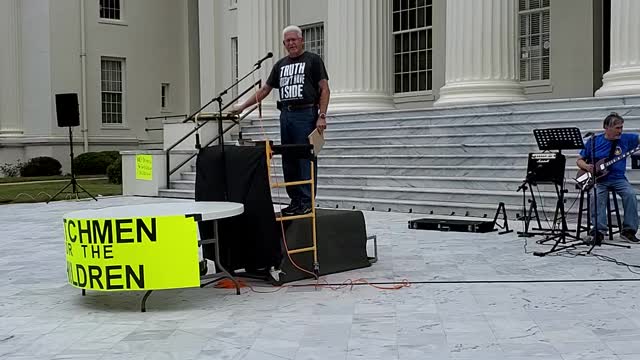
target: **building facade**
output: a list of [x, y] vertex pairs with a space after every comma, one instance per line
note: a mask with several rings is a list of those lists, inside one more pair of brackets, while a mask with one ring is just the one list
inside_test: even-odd
[[[321, 54], [328, 69], [331, 92], [330, 113], [456, 106], [466, 104], [640, 94], [640, 0], [178, 0], [0, 0], [0, 163], [47, 154], [64, 162], [68, 156], [67, 129], [56, 126], [54, 94], [72, 92], [79, 94], [81, 125], [73, 130], [78, 151], [136, 148], [153, 137], [147, 117], [182, 115], [196, 110], [253, 69], [256, 62], [270, 51], [275, 55], [225, 97], [226, 101], [258, 79], [265, 80], [274, 62], [285, 54], [281, 41], [281, 29], [292, 23], [303, 28], [307, 50]], [[267, 114], [275, 114], [276, 92], [263, 103]]]
[[[203, 100], [212, 97], [216, 91], [252, 70], [252, 64], [270, 51], [276, 55], [259, 70], [259, 77], [265, 79], [272, 63], [285, 54], [281, 41], [281, 29], [290, 23], [302, 26], [308, 49], [323, 56], [329, 74], [332, 93], [330, 111], [368, 111], [496, 102], [640, 94], [640, 3], [632, 0], [348, 0], [199, 0], [201, 65], [201, 85]], [[272, 107], [273, 98], [265, 104]]]
[[63, 171], [68, 171], [69, 157], [68, 128], [57, 127], [55, 93], [78, 93], [81, 126], [73, 128], [75, 153], [111, 149], [134, 149], [151, 137], [145, 116], [182, 114], [199, 105], [199, 58], [198, 53], [197, 0], [0, 0], [0, 87], [0, 163], [13, 163], [18, 160], [25, 161], [34, 156], [51, 156], [63, 163]]

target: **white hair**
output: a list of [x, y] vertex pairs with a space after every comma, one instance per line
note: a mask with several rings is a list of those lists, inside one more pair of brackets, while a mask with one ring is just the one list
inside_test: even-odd
[[300, 37], [302, 37], [302, 31], [299, 27], [294, 25], [290, 25], [283, 29], [282, 34], [283, 39], [287, 33], [294, 32]]

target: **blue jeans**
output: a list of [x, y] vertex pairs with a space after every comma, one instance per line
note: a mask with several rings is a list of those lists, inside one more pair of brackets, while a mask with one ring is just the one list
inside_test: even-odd
[[[316, 128], [317, 114], [317, 107], [306, 108], [290, 111], [285, 108], [282, 109], [280, 115], [280, 131], [282, 144], [309, 144], [308, 135]], [[289, 182], [306, 180], [310, 179], [310, 159], [299, 159], [283, 154], [282, 158], [284, 181]], [[304, 205], [311, 206], [311, 190], [310, 185], [297, 185], [295, 186], [287, 186], [286, 191], [291, 200], [292, 205], [300, 206]], [[317, 159], [314, 159], [314, 176], [317, 184]], [[316, 191], [317, 185], [313, 190]]]
[[[607, 222], [606, 203], [609, 189], [613, 190], [621, 197], [624, 211], [623, 230], [631, 231], [635, 234], [638, 228], [638, 218], [636, 192], [635, 190], [626, 179], [612, 179], [614, 180], [605, 179], [596, 184], [597, 198], [597, 228], [599, 232], [604, 234], [608, 231]], [[592, 223], [596, 224], [593, 204], [596, 202], [592, 201], [591, 211]]]

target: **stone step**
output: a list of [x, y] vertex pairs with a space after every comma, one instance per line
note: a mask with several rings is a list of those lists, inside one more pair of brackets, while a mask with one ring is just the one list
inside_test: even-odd
[[[479, 155], [473, 154], [451, 155], [373, 155], [326, 155], [322, 153], [319, 158], [320, 167], [327, 165], [348, 165], [357, 168], [363, 165], [377, 165], [382, 166], [386, 165], [411, 167], [416, 166], [441, 166], [445, 165], [456, 166], [526, 166], [528, 157], [528, 154], [485, 154]], [[577, 157], [576, 154], [567, 155], [567, 167], [573, 166]], [[272, 165], [277, 168], [281, 168], [281, 157], [275, 156]], [[195, 163], [192, 163], [191, 172], [195, 172], [196, 168]]]
[[159, 189], [158, 192], [158, 196], [161, 197], [171, 198], [175, 198], [194, 199], [195, 197], [195, 189], [193, 188], [191, 189]]
[[[467, 213], [472, 216], [481, 216], [485, 215], [492, 219], [497, 209], [497, 204], [491, 203], [486, 204], [456, 203], [448, 201], [443, 202], [433, 201], [402, 200], [348, 197], [344, 198], [318, 195], [316, 201], [316, 205], [320, 207], [329, 208], [354, 209], [378, 211], [410, 212], [420, 214], [428, 214], [431, 212], [435, 214], [449, 215], [452, 213], [463, 215]], [[159, 192], [159, 197], [192, 199], [196, 196], [194, 190], [161, 189]], [[286, 204], [290, 201], [284, 191], [279, 194], [275, 193], [272, 195], [273, 203], [279, 203]], [[521, 206], [509, 205], [505, 205], [510, 219], [515, 218], [517, 214], [522, 213]]]
[[[448, 201], [443, 202], [435, 201], [403, 200], [368, 198], [323, 196], [319, 195], [316, 201], [316, 206], [326, 208], [351, 209], [374, 211], [403, 212], [421, 214], [456, 215], [464, 215], [481, 217], [485, 216], [492, 220], [498, 207], [497, 203], [480, 204], [464, 203], [459, 203]], [[509, 219], [513, 219], [522, 212], [521, 206], [505, 205]], [[273, 202], [279, 202], [286, 203], [290, 200], [286, 196], [279, 198], [273, 198]]]
[[408, 155], [406, 154], [419, 155], [448, 154], [458, 155], [469, 154], [527, 154], [530, 152], [539, 152], [537, 144], [533, 142], [529, 143], [492, 143], [476, 144], [470, 143], [464, 144], [430, 144], [408, 145], [399, 144], [393, 145], [349, 145], [341, 146], [325, 145], [322, 151], [324, 155], [360, 155], [365, 157], [373, 154], [380, 155]]
[[[458, 115], [450, 115], [430, 116], [425, 113], [421, 113], [415, 116], [404, 116], [398, 113], [396, 117], [373, 118], [361, 119], [351, 119], [347, 117], [337, 116], [329, 122], [329, 130], [357, 131], [363, 129], [391, 129], [399, 127], [406, 127], [425, 128], [437, 130], [441, 133], [446, 129], [471, 127], [476, 129], [481, 128], [499, 128], [503, 126], [513, 127], [526, 126], [530, 123], [538, 127], [570, 127], [574, 124], [581, 123], [585, 126], [590, 125], [600, 128], [603, 118], [612, 110], [605, 108], [588, 108], [569, 111], [556, 111], [552, 110], [538, 111], [495, 113], [474, 113]], [[266, 132], [275, 132], [279, 130], [279, 121], [264, 121], [260, 123], [247, 123], [242, 126], [243, 136], [250, 133], [260, 134]], [[640, 105], [623, 106], [616, 111], [623, 115], [626, 121], [637, 121], [640, 114]]]
[[[609, 112], [616, 111], [625, 117], [640, 106], [640, 96], [635, 96], [621, 98], [592, 98], [531, 101], [514, 103], [499, 104], [477, 105], [454, 107], [383, 111], [378, 112], [343, 114], [330, 114], [330, 119], [340, 123], [351, 122], [357, 123], [357, 121], [374, 123], [391, 119], [421, 119], [428, 118], [440, 121], [444, 119], [450, 123], [464, 122], [465, 118], [527, 117], [535, 113], [535, 118], [544, 119], [553, 119], [558, 117], [557, 113], [564, 114], [575, 114], [571, 117], [584, 117], [585, 113], [593, 115], [597, 114], [601, 119]], [[266, 118], [261, 120], [255, 119], [251, 120], [251, 125], [275, 126], [278, 122], [277, 118]], [[563, 115], [567, 117], [571, 115]]]
[[[373, 133], [363, 136], [357, 136], [354, 134], [344, 134], [348, 136], [340, 136], [335, 133], [327, 133], [326, 144], [332, 146], [365, 145], [385, 145], [406, 144], [410, 145], [429, 144], [492, 143], [532, 143], [536, 141], [533, 131], [519, 131], [480, 133], [434, 134], [421, 135], [413, 134], [407, 134], [397, 135], [392, 130], [381, 135], [378, 133]], [[625, 131], [639, 133], [640, 128], [629, 128]], [[595, 132], [599, 130], [595, 129], [583, 129], [583, 134], [587, 132]]]
[[[334, 186], [327, 185], [318, 187], [318, 195], [326, 194], [332, 197], [343, 198], [349, 197], [366, 199], [370, 198], [401, 201], [410, 200], [434, 202], [451, 202], [481, 204], [486, 204], [503, 202], [509, 205], [522, 205], [522, 192], [460, 189], [411, 188], [389, 187]], [[539, 207], [550, 208], [554, 208], [557, 199], [556, 192], [541, 191], [535, 192], [537, 202]], [[571, 192], [566, 195], [566, 199], [570, 204], [580, 194], [576, 192]]]
[[153, 139], [149, 140], [143, 140], [139, 141], [139, 148], [142, 150], [162, 150], [163, 148], [163, 141], [162, 139], [156, 140]]
[[[472, 154], [465, 154], [455, 155], [445, 154], [441, 155], [433, 154], [429, 155], [391, 154], [383, 155], [371, 154], [366, 156], [360, 155], [330, 155], [321, 153], [318, 161], [320, 165], [350, 165], [356, 167], [363, 165], [386, 165], [409, 166], [441, 166], [445, 165], [458, 166], [472, 166], [476, 165], [491, 166], [511, 166], [527, 164], [528, 154], [484, 154], [480, 155]], [[571, 156], [567, 156], [567, 164], [571, 161], [575, 162], [576, 155]]]
[[[324, 165], [320, 164], [318, 172], [323, 175], [355, 175], [414, 176], [444, 176], [449, 177], [453, 176], [458, 177], [487, 177], [518, 178], [523, 179], [527, 175], [527, 171], [526, 167], [514, 166], [425, 166], [396, 166], [362, 165], [355, 167], [352, 165]], [[195, 181], [196, 177], [196, 172], [181, 172], [181, 180], [188, 180]], [[567, 170], [565, 176], [568, 180], [575, 177], [576, 172], [571, 170]], [[281, 171], [280, 165], [276, 163], [275, 170]]]
[[[333, 138], [377, 136], [426, 135], [445, 137], [452, 137], [476, 135], [490, 136], [496, 134], [520, 133], [529, 134], [533, 137], [533, 129], [573, 127], [578, 126], [584, 133], [589, 131], [593, 132], [602, 130], [602, 117], [598, 116], [586, 118], [556, 119], [545, 120], [531, 119], [512, 121], [500, 119], [495, 119], [491, 121], [475, 122], [470, 121], [464, 124], [438, 123], [429, 126], [430, 121], [426, 119], [417, 120], [413, 122], [406, 120], [399, 120], [394, 124], [375, 125], [365, 124], [361, 127], [349, 127], [350, 123], [337, 123], [328, 128], [326, 135], [328, 141]], [[243, 126], [243, 139], [261, 139], [268, 138], [272, 140], [279, 138], [279, 125], [275, 124], [262, 128], [257, 128], [250, 126]], [[626, 116], [625, 121], [625, 126], [628, 131], [636, 130], [640, 125], [640, 116]]]
[[[518, 178], [501, 178], [487, 177], [489, 178], [471, 177], [427, 176], [398, 176], [376, 175], [361, 175], [355, 174], [333, 175], [318, 173], [318, 185], [353, 186], [382, 187], [417, 188], [446, 188], [505, 191], [515, 191], [523, 181], [522, 177]], [[195, 180], [176, 180], [171, 181], [172, 189], [189, 189], [193, 190], [195, 187]], [[281, 181], [282, 177], [281, 174], [276, 174], [272, 181]]]
[[[350, 196], [344, 196], [340, 193], [322, 194], [336, 189], [319, 186], [319, 194], [316, 201], [318, 207], [383, 211], [408, 212], [423, 214], [431, 213], [446, 215], [456, 214], [482, 217], [483, 216], [493, 217], [499, 203], [504, 201], [510, 220], [522, 213], [522, 193], [510, 192], [495, 192], [491, 198], [484, 192], [469, 193], [469, 198], [465, 199], [463, 195], [453, 189], [444, 190], [424, 189], [402, 189], [370, 188], [361, 190], [355, 187], [341, 190]], [[539, 193], [535, 192], [540, 217], [543, 224], [545, 217], [549, 220], [553, 218], [557, 199], [554, 193], [544, 191]], [[194, 199], [194, 190], [161, 189], [159, 196], [164, 197]], [[575, 218], [578, 210], [578, 204], [575, 193], [569, 193], [566, 198], [565, 209], [570, 218]], [[273, 202], [285, 204], [289, 202], [285, 191], [272, 191]], [[424, 194], [436, 194], [425, 198]], [[405, 194], [414, 194], [406, 199]], [[480, 203], [479, 200], [487, 200]], [[448, 194], [453, 194], [449, 198]]]
[[[393, 165], [389, 166], [385, 165], [361, 165], [357, 166], [349, 165], [319, 165], [320, 182], [324, 181], [324, 176], [337, 175], [385, 176], [415, 176], [443, 177], [447, 178], [452, 177], [489, 178], [508, 178], [523, 180], [527, 175], [527, 168], [524, 166], [410, 166], [412, 167]], [[577, 171], [568, 166], [565, 174], [566, 186], [570, 187], [574, 185], [574, 180], [577, 175]], [[634, 170], [627, 170], [627, 177], [632, 183], [640, 182], [640, 171]], [[180, 180], [191, 181], [195, 182], [196, 178], [196, 171], [182, 172]], [[281, 168], [280, 164], [274, 164], [276, 171], [281, 172]]]

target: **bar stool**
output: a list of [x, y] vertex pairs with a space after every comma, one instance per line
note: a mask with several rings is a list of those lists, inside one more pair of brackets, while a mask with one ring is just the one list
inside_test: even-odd
[[[621, 232], [622, 224], [617, 197], [615, 190], [608, 190], [607, 195], [607, 207], [606, 205], [609, 240], [613, 240], [613, 235]], [[580, 234], [584, 231], [588, 234], [591, 229], [591, 219], [590, 202], [591, 200], [590, 191], [581, 190], [580, 192], [578, 220], [576, 232], [576, 237], [580, 238]], [[582, 225], [582, 216], [586, 209], [587, 226]], [[612, 221], [613, 212], [615, 212], [616, 221], [615, 225]], [[585, 201], [585, 191], [586, 193], [586, 206], [584, 206]], [[613, 200], [613, 210], [611, 206], [612, 198]]]

